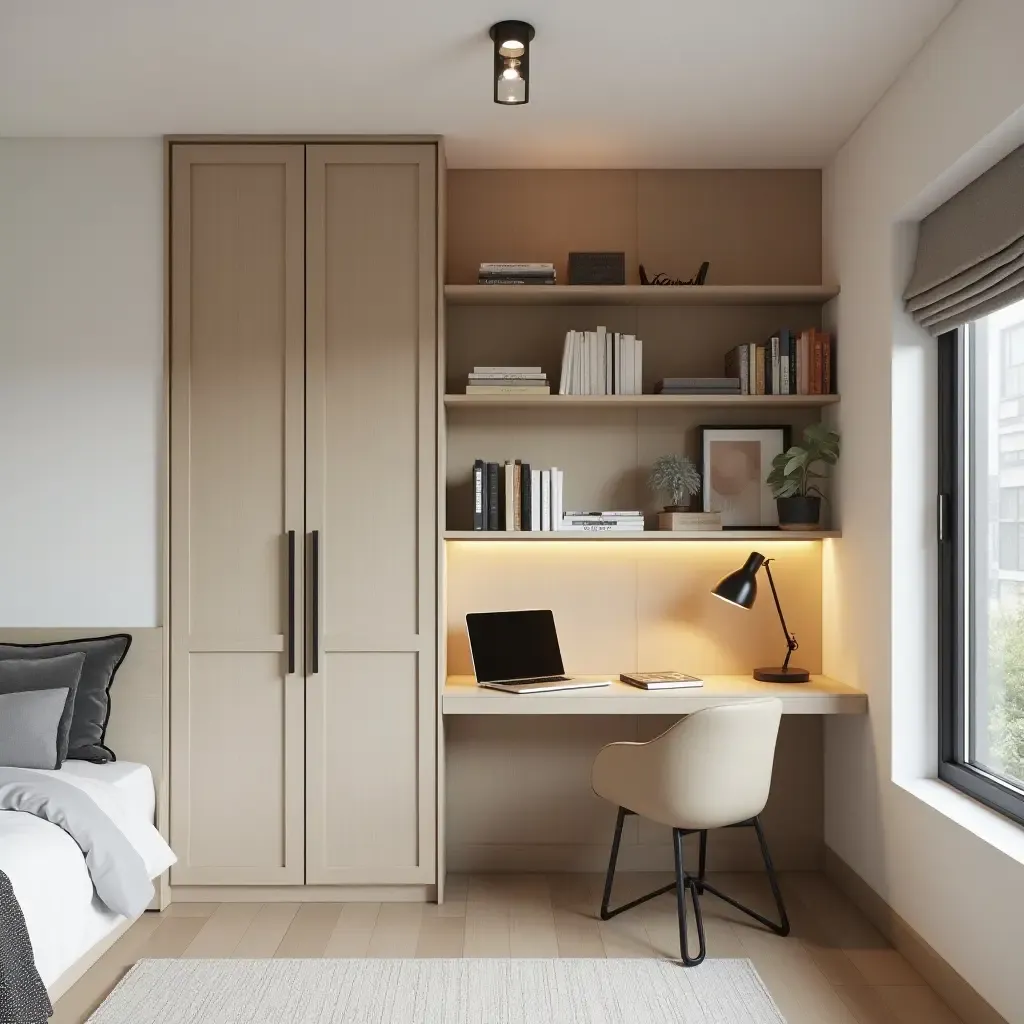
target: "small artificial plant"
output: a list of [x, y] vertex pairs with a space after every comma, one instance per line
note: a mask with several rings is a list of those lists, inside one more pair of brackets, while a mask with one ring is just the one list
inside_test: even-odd
[[825, 478], [827, 468], [837, 464], [840, 452], [840, 435], [819, 422], [804, 429], [802, 443], [793, 446], [775, 457], [767, 481], [776, 499], [798, 497], [823, 496], [815, 481]]
[[686, 506], [690, 499], [701, 491], [701, 476], [692, 460], [684, 455], [663, 455], [655, 460], [648, 481], [649, 488], [657, 494], [664, 494], [670, 498], [669, 506]]

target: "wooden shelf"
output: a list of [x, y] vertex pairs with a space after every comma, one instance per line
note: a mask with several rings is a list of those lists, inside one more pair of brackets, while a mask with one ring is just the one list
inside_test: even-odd
[[838, 295], [838, 288], [816, 285], [743, 285], [665, 286], [613, 285], [536, 286], [449, 284], [444, 289], [446, 301], [456, 305], [660, 305], [780, 305], [823, 304]]
[[707, 531], [667, 531], [649, 530], [641, 532], [588, 532], [572, 531], [530, 532], [482, 531], [444, 531], [443, 538], [447, 541], [496, 542], [553, 541], [583, 542], [634, 541], [677, 542], [767, 541], [774, 542], [815, 541], [842, 537], [840, 531], [735, 530], [731, 529]]
[[671, 406], [753, 408], [815, 408], [835, 404], [840, 401], [840, 395], [707, 395], [665, 395], [655, 394], [633, 395], [585, 395], [445, 394], [444, 405], [449, 408], [482, 407], [581, 409], [606, 408], [658, 408]]
[[869, 702], [865, 693], [829, 677], [814, 674], [805, 684], [775, 684], [756, 681], [750, 676], [706, 676], [702, 687], [671, 690], [647, 691], [619, 682], [617, 672], [604, 676], [579, 677], [615, 680], [607, 687], [529, 694], [511, 694], [477, 686], [472, 676], [448, 676], [442, 695], [442, 710], [445, 715], [530, 715], [687, 714], [710, 706], [774, 695], [782, 700], [784, 714], [865, 714]]

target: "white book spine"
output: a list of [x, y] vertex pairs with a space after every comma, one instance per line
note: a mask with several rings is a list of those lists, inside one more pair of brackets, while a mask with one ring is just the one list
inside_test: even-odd
[[543, 368], [538, 366], [474, 366], [472, 373], [473, 375], [489, 377], [496, 375], [543, 374]]
[[550, 520], [551, 531], [560, 531], [562, 518], [561, 499], [561, 471], [556, 467], [552, 467], [551, 471], [551, 497]]
[[571, 354], [571, 332], [567, 332], [565, 337], [559, 387], [559, 394], [564, 395], [568, 393], [570, 360]]
[[545, 532], [551, 532], [551, 471], [547, 469], [541, 471], [541, 524], [540, 529]]
[[529, 527], [531, 531], [538, 531], [542, 529], [541, 508], [541, 471], [537, 469], [531, 469], [531, 498], [530, 521]]
[[596, 331], [597, 337], [598, 360], [599, 366], [599, 389], [598, 393], [603, 395], [608, 393], [607, 382], [608, 364], [607, 353], [607, 332], [605, 326], [598, 326]]
[[634, 342], [634, 368], [633, 389], [632, 394], [637, 395], [642, 395], [642, 339], [636, 338]]
[[628, 395], [632, 394], [633, 380], [633, 336], [624, 333], [621, 337], [621, 347], [622, 369], [620, 383], [620, 394]]

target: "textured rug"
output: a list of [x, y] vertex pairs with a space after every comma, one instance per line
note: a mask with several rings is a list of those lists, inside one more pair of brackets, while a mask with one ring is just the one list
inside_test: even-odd
[[140, 960], [91, 1018], [89, 1024], [459, 1024], [786, 1024], [749, 960], [708, 960], [699, 968], [687, 969], [668, 961], [637, 959], [554, 959], [538, 960], [464, 959], [386, 960], [382, 959], [232, 960]]

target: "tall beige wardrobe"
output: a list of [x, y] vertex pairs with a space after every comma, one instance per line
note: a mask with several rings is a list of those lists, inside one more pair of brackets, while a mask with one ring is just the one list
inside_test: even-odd
[[429, 143], [363, 142], [171, 144], [170, 787], [173, 886], [427, 886], [435, 881], [436, 757], [436, 557], [437, 147]]

